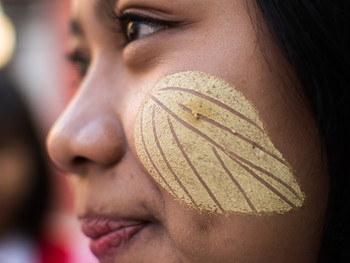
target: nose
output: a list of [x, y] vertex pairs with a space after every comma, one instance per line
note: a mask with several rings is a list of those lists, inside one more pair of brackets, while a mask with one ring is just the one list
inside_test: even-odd
[[50, 131], [47, 141], [47, 146], [50, 157], [56, 165], [67, 172], [81, 174], [85, 172], [88, 165], [109, 166], [113, 165], [119, 162], [124, 155], [125, 147], [125, 138], [121, 124], [115, 111], [111, 105], [110, 107], [105, 97], [98, 97], [87, 87], [81, 87], [81, 89]]

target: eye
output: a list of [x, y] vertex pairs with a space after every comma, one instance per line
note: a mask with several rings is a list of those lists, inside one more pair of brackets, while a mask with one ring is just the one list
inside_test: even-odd
[[161, 20], [139, 14], [125, 13], [118, 19], [120, 19], [126, 40], [127, 44], [131, 42], [151, 35], [159, 31], [164, 30], [168, 28], [172, 25], [176, 23], [176, 22]]
[[164, 27], [159, 25], [153, 25], [146, 23], [138, 21], [131, 21], [127, 24], [125, 33], [126, 35], [127, 41], [129, 42], [146, 37], [154, 33], [163, 29], [164, 29]]
[[82, 79], [86, 74], [88, 70], [90, 64], [90, 60], [79, 52], [78, 51], [74, 51], [73, 53], [67, 55], [67, 58], [69, 62], [73, 65], [76, 70], [78, 74], [80, 79]]

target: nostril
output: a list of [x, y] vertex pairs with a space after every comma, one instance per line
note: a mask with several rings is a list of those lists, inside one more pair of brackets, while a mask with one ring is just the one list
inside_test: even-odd
[[88, 159], [84, 157], [80, 156], [78, 156], [74, 158], [72, 162], [74, 166], [82, 164], [88, 161]]

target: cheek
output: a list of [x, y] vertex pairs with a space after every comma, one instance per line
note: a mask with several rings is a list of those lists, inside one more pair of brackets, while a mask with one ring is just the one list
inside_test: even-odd
[[241, 213], [257, 214], [268, 213], [284, 213], [294, 208], [301, 207], [304, 201], [304, 195], [297, 182], [292, 169], [282, 155], [271, 142], [255, 109], [244, 96], [226, 81], [202, 72], [192, 71], [187, 71], [168, 76], [160, 81], [146, 100], [137, 118], [134, 133], [136, 150], [140, 160], [150, 175], [179, 202], [196, 210], [220, 214]]

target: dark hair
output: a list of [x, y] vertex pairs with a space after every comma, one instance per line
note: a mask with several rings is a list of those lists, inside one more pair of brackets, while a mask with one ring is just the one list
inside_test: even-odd
[[29, 235], [35, 238], [40, 234], [40, 229], [48, 208], [49, 202], [49, 179], [46, 156], [30, 115], [28, 110], [23, 100], [15, 88], [13, 84], [4, 74], [0, 72], [0, 145], [12, 139], [18, 139], [28, 144], [35, 161], [35, 173], [33, 177], [34, 183], [29, 196], [18, 210], [18, 212], [12, 220], [12, 227]]
[[330, 181], [330, 194], [319, 257], [319, 262], [350, 262], [350, 253], [347, 245], [350, 238], [350, 198], [349, 194], [350, 176], [347, 167], [350, 145], [350, 133], [349, 129], [350, 113], [349, 79], [350, 61], [350, 0], [324, 0], [320, 1], [306, 0], [257, 0], [256, 4], [278, 44], [292, 67], [304, 90], [310, 102], [321, 134], [327, 157], [327, 164]]

